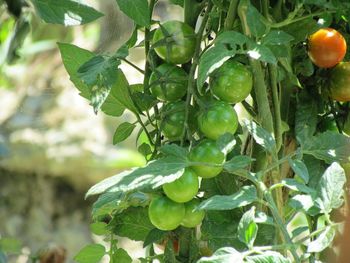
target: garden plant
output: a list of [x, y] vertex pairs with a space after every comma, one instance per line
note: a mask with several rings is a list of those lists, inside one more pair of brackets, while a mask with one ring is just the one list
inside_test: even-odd
[[[111, 248], [96, 244], [86, 246], [75, 258], [79, 262], [97, 262], [107, 253], [111, 262], [133, 262], [127, 251], [119, 247], [117, 236], [143, 242], [146, 253], [140, 262], [226, 263], [253, 262], [336, 262], [339, 252], [337, 239], [341, 239], [344, 219], [347, 213], [346, 174], [350, 173], [350, 66], [347, 46], [350, 36], [350, 1], [343, 0], [170, 0], [170, 4], [182, 7], [184, 20], [157, 21], [152, 14], [158, 0], [115, 0], [120, 10], [134, 21], [135, 26], [129, 40], [112, 54], [97, 54], [68, 43], [58, 43], [64, 65], [81, 96], [90, 101], [95, 113], [119, 117], [127, 111], [133, 113], [136, 122], [123, 122], [115, 131], [112, 144], [117, 144], [128, 138], [133, 132], [137, 133], [137, 148], [147, 159], [147, 165], [109, 177], [90, 188], [85, 197], [98, 196], [92, 208], [92, 232], [105, 238]], [[31, 0], [36, 12], [45, 22], [69, 25], [83, 24], [99, 18], [102, 14], [89, 7], [70, 0]], [[143, 83], [130, 85], [119, 65], [127, 63], [143, 74]], [[145, 64], [142, 69], [128, 59], [130, 49], [141, 49], [144, 53]]]

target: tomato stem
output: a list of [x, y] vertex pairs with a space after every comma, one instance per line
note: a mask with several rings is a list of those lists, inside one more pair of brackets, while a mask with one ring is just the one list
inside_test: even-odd
[[232, 30], [233, 28], [234, 22], [236, 18], [237, 14], [238, 0], [231, 0], [230, 3], [226, 18], [225, 20], [224, 27], [225, 30]]

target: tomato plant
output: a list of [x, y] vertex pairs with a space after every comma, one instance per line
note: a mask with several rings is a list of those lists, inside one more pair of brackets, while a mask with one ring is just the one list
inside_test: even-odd
[[214, 95], [218, 97], [221, 100], [231, 103], [237, 103], [242, 101], [247, 98], [251, 91], [253, 84], [253, 80], [251, 72], [242, 64], [232, 59], [230, 59], [212, 73], [210, 79], [210, 87]]
[[169, 198], [174, 201], [180, 203], [184, 203], [189, 201], [193, 199], [194, 196], [196, 196], [199, 188], [199, 181], [197, 176], [194, 172], [189, 169], [188, 169], [186, 170], [185, 170], [181, 177], [173, 182], [169, 183], [163, 185], [163, 189], [168, 198]]
[[195, 50], [195, 33], [193, 29], [188, 25], [182, 22], [178, 21], [168, 21], [163, 24], [156, 30], [154, 34], [153, 41], [154, 45], [156, 45], [155, 50], [159, 57], [163, 59], [168, 62], [176, 64], [183, 64], [191, 60]]
[[337, 30], [330, 28], [323, 28], [314, 33], [309, 37], [308, 42], [308, 52], [309, 56], [313, 63], [319, 67], [324, 68], [329, 68], [333, 67], [343, 60], [346, 52], [347, 48], [346, 42], [344, 38]]
[[236, 113], [234, 109], [228, 104], [223, 101], [213, 101], [199, 114], [198, 119], [198, 125], [199, 129], [206, 137], [211, 139], [216, 140], [221, 136], [226, 133], [230, 133], [234, 134], [238, 127], [238, 118]]
[[155, 197], [150, 204], [148, 211], [149, 217], [153, 225], [155, 225], [158, 229], [163, 230], [172, 230], [178, 227], [182, 221], [185, 215], [185, 208], [184, 204], [177, 203], [171, 200], [166, 197], [160, 197]]
[[158, 99], [166, 101], [175, 101], [180, 99], [186, 94], [187, 88], [187, 79], [188, 77], [185, 71], [179, 67], [169, 64], [162, 64], [151, 74], [150, 79], [150, 90]]
[[[113, 142], [123, 141], [138, 129], [138, 151], [144, 155], [147, 165], [123, 172], [99, 182], [88, 191], [87, 196], [100, 195], [93, 207], [93, 219], [109, 218], [106, 237], [111, 243], [111, 262], [125, 259], [112, 253], [119, 250], [115, 235], [143, 242], [147, 252], [140, 262], [179, 262], [194, 263], [235, 262], [317, 262], [325, 255], [333, 255], [327, 262], [336, 262], [337, 243], [332, 240], [344, 230], [332, 213], [340, 208], [348, 210], [343, 198], [347, 178], [343, 168], [348, 169], [350, 146], [348, 114], [350, 110], [349, 62], [341, 62], [350, 58], [346, 51], [346, 40], [350, 39], [349, 29], [350, 5], [349, 0], [309, 1], [198, 0], [170, 0], [167, 4], [179, 6], [183, 13], [183, 21], [158, 21], [154, 13], [159, 0], [116, 0], [120, 9], [135, 22], [135, 27], [130, 39], [111, 55], [95, 54], [70, 44], [59, 44], [64, 64], [72, 80], [84, 98], [90, 100], [95, 112], [101, 111], [114, 117], [120, 117], [124, 112], [135, 115], [135, 122], [124, 121], [117, 129]], [[75, 9], [56, 17], [55, 23], [59, 17], [79, 18], [88, 23], [99, 15], [82, 5]], [[142, 88], [130, 85], [120, 65], [126, 63], [143, 75]], [[153, 245], [175, 236], [181, 244], [178, 254], [169, 243], [162, 254], [154, 255]], [[129, 60], [130, 49], [142, 49], [145, 60], [142, 69]], [[45, 6], [38, 0], [32, 0], [35, 4], [61, 12], [64, 8], [59, 9], [48, 0]]]

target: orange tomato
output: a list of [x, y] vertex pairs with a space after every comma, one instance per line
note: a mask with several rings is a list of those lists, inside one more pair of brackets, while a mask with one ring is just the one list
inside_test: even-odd
[[345, 40], [343, 36], [339, 32], [334, 29], [330, 28], [324, 28], [319, 30], [310, 36], [308, 40], [308, 54], [310, 58], [314, 64], [321, 68], [329, 68], [333, 67], [343, 60], [346, 53], [347, 45]]

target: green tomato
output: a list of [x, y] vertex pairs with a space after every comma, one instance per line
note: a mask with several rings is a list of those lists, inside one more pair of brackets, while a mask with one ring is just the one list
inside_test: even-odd
[[188, 169], [186, 169], [181, 177], [174, 181], [170, 183], [163, 185], [163, 189], [168, 198], [169, 198], [174, 201], [180, 203], [184, 203], [189, 201], [198, 193], [199, 185], [199, 181], [198, 177], [192, 170]]
[[214, 101], [203, 111], [199, 114], [198, 119], [198, 125], [199, 129], [206, 137], [211, 139], [216, 140], [222, 135], [226, 133], [234, 134], [238, 127], [238, 119], [237, 115], [235, 111], [230, 104], [223, 101]]
[[192, 199], [190, 202], [186, 203], [185, 204], [185, 215], [181, 223], [184, 227], [192, 228], [195, 227], [200, 224], [203, 220], [205, 216], [205, 211], [201, 210], [195, 211], [194, 210], [200, 203], [201, 202], [197, 199]]
[[189, 62], [194, 55], [196, 43], [195, 38], [195, 33], [193, 28], [186, 24], [182, 22], [178, 21], [167, 21], [158, 28], [155, 32], [153, 38], [153, 43], [155, 46], [155, 50], [158, 56], [164, 60], [170, 63], [175, 64], [183, 64]]
[[174, 230], [179, 226], [183, 219], [185, 214], [185, 208], [184, 204], [174, 202], [168, 198], [163, 196], [159, 196], [154, 198], [151, 202], [149, 206], [148, 213], [151, 223], [157, 228], [164, 231]]
[[242, 101], [247, 98], [250, 93], [252, 89], [253, 84], [253, 80], [252, 73], [242, 64], [232, 59], [229, 59], [220, 67], [213, 72], [210, 77], [210, 88], [213, 94], [221, 100], [225, 101], [229, 103], [237, 103]]
[[350, 101], [350, 62], [341, 62], [338, 64], [332, 69], [330, 77], [330, 84], [329, 88], [330, 92], [329, 96], [334, 100], [342, 102], [346, 102]]
[[192, 149], [189, 155], [189, 159], [193, 162], [198, 162], [211, 164], [216, 165], [221, 165], [218, 167], [203, 165], [195, 165], [191, 167], [195, 172], [199, 176], [203, 178], [211, 178], [217, 176], [222, 170], [222, 165], [225, 161], [225, 155], [220, 150], [216, 144], [214, 140], [205, 139]]
[[[161, 127], [162, 131], [165, 137], [172, 141], [176, 141], [181, 140], [182, 135], [183, 135], [185, 119], [186, 111], [186, 103], [183, 101], [177, 101], [179, 102], [174, 102], [166, 104], [162, 109], [162, 113], [161, 120], [162, 118]], [[195, 130], [193, 118], [194, 115], [192, 106], [190, 106], [189, 111], [190, 112], [189, 117], [189, 127], [191, 134]]]
[[150, 79], [150, 89], [151, 93], [159, 99], [165, 101], [172, 101], [170, 102], [176, 101], [180, 99], [185, 95], [187, 90], [188, 76], [186, 72], [181, 68], [171, 64], [162, 64], [151, 74]]

